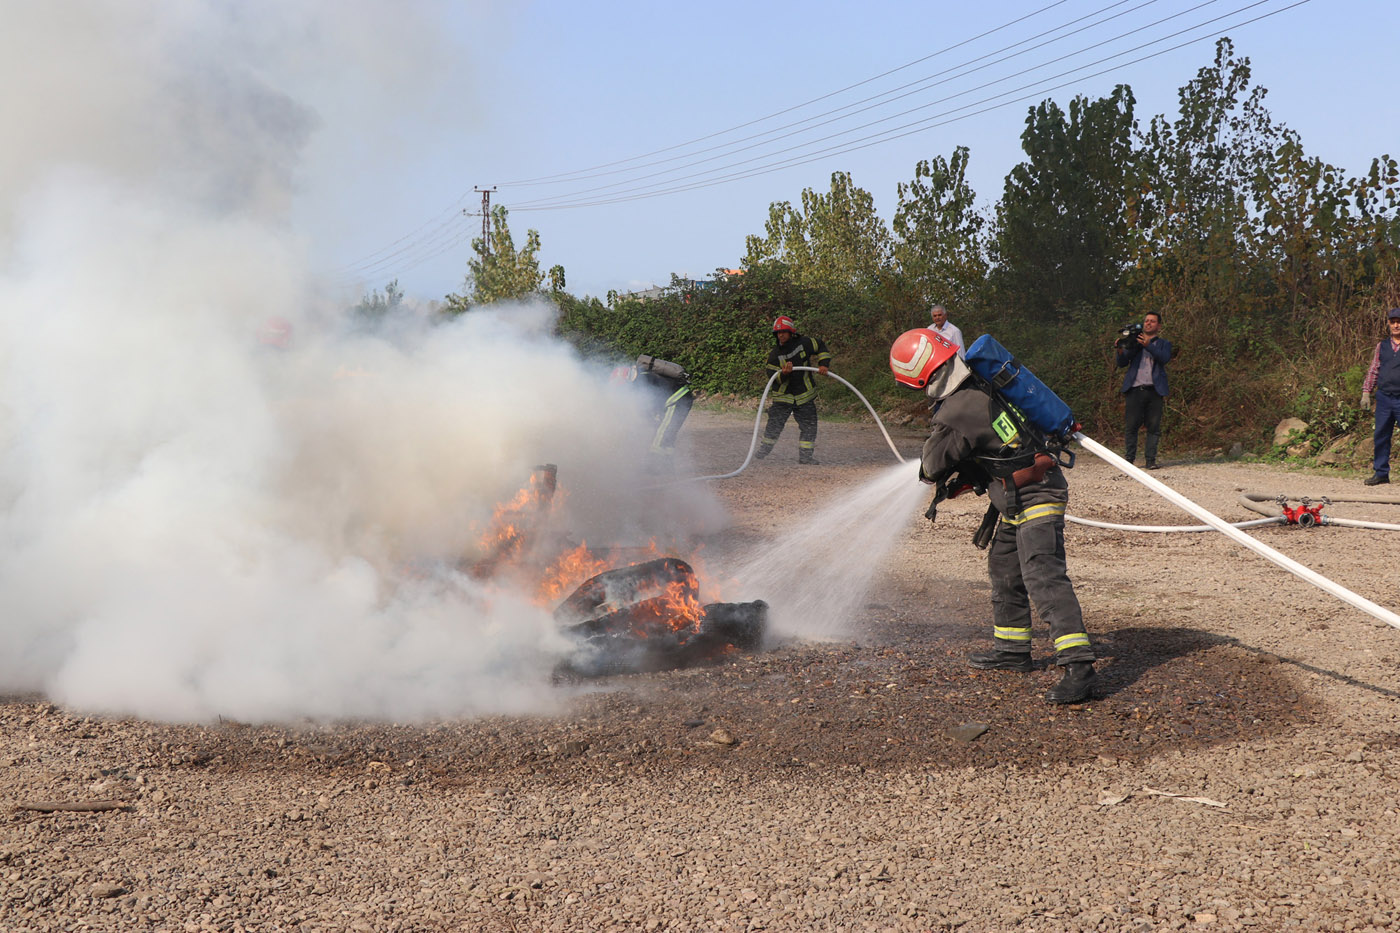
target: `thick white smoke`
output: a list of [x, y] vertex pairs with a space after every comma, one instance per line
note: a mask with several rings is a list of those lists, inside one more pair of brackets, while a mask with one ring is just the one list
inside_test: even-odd
[[[313, 14], [258, 16], [255, 4], [125, 3], [7, 4], [0, 59], [7, 87], [37, 89], [0, 98], [7, 139], [0, 160], [0, 692], [37, 691], [78, 708], [170, 719], [412, 718], [548, 708], [550, 670], [569, 646], [531, 594], [466, 574], [497, 503], [512, 497], [538, 463], [558, 463], [560, 497], [546, 533], [571, 543], [637, 544], [654, 535], [678, 539], [723, 519], [704, 491], [641, 494], [647, 426], [642, 404], [553, 336], [550, 309], [521, 305], [470, 313], [446, 324], [418, 318], [368, 332], [321, 295], [287, 219], [302, 150], [317, 128], [315, 111], [268, 81], [278, 45], [258, 29], [316, 26]], [[286, 347], [258, 340], [274, 318], [291, 323]]]

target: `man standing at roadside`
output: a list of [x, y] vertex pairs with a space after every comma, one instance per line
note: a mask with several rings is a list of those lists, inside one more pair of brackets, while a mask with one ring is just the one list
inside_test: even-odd
[[830, 364], [831, 354], [820, 339], [797, 334], [793, 320], [785, 315], [777, 318], [773, 324], [775, 345], [767, 360], [767, 371], [780, 373], [774, 384], [765, 432], [755, 455], [761, 460], [771, 452], [789, 417], [794, 416], [799, 426], [799, 464], [816, 465], [815, 446], [818, 427], [818, 419], [815, 398], [818, 390], [811, 371], [795, 371], [796, 366], [816, 368], [824, 376]]
[[931, 309], [932, 329], [954, 345], [960, 358], [965, 356], [966, 347], [963, 336], [959, 328], [949, 322], [946, 310], [942, 304], [935, 304]]
[[1392, 308], [1387, 315], [1388, 339], [1378, 343], [1363, 386], [1360, 404], [1363, 410], [1371, 409], [1374, 391], [1375, 412], [1373, 473], [1363, 484], [1370, 486], [1389, 483], [1389, 467], [1393, 431], [1400, 414], [1400, 308]]
[[1146, 430], [1145, 458], [1147, 470], [1158, 470], [1157, 457], [1165, 399], [1168, 394], [1168, 382], [1165, 366], [1172, 358], [1173, 353], [1171, 343], [1160, 336], [1162, 319], [1160, 312], [1146, 312], [1140, 332], [1132, 337], [1121, 337], [1116, 345], [1118, 367], [1127, 367], [1121, 391], [1125, 396], [1125, 459], [1132, 462], [1136, 459], [1138, 432], [1145, 424]]

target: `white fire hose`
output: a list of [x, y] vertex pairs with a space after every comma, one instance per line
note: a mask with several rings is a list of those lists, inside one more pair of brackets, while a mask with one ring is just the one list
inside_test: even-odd
[[1400, 629], [1400, 616], [1332, 581], [1237, 529], [1080, 432], [1076, 432], [1073, 436], [1084, 448], [1122, 471], [1145, 486], [1259, 555], [1354, 607], [1361, 610], [1395, 628]]
[[[1080, 432], [1071, 436], [1087, 450], [1159, 495], [1206, 523], [1202, 526], [1138, 526], [1116, 525], [1065, 516], [1067, 520], [1096, 527], [1140, 531], [1195, 531], [1216, 530], [1280, 567], [1394, 628], [1400, 629], [1400, 616], [1321, 575], [1263, 543], [1243, 533], [1239, 528], [1275, 523], [1285, 520], [1281, 516], [1230, 524], [1164, 484], [1107, 448]], [[775, 372], [770, 378], [759, 401], [753, 436], [746, 458], [739, 468], [729, 473], [688, 478], [663, 485], [734, 477], [746, 469], [752, 460], [758, 440], [764, 404], [779, 373]], [[895, 456], [901, 463], [909, 461], [898, 450], [873, 407], [858, 389], [843, 378], [828, 370], [825, 375], [844, 384], [865, 404]], [[1360, 527], [1399, 527], [1329, 518], [1323, 523]], [[816, 367], [794, 366], [795, 370], [821, 372]]]
[[[752, 461], [758, 442], [760, 428], [764, 411], [764, 405], [774, 383], [782, 373], [776, 370], [769, 379], [759, 401], [750, 446], [743, 462], [738, 468], [728, 473], [685, 478], [658, 485], [667, 486], [684, 483], [731, 478], [743, 472]], [[828, 370], [825, 375], [845, 385], [860, 399], [872, 416], [896, 458], [901, 462], [908, 462], [900, 453], [872, 405], [856, 387], [843, 378]], [[793, 369], [821, 373], [817, 367], [794, 366]]]

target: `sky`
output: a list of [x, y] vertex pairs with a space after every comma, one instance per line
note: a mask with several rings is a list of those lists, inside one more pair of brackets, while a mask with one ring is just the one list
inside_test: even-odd
[[[798, 199], [804, 187], [827, 191], [832, 171], [848, 171], [873, 197], [887, 223], [917, 161], [970, 148], [970, 180], [984, 208], [994, 204], [1007, 171], [1020, 159], [1019, 137], [1027, 109], [1041, 100], [1104, 95], [1118, 82], [1132, 85], [1140, 122], [1175, 111], [1177, 90], [1213, 59], [1215, 37], [1227, 34], [1252, 65], [1275, 119], [1300, 132], [1307, 152], [1355, 174], [1376, 156], [1400, 151], [1393, 128], [1400, 122], [1393, 66], [1400, 5], [1368, 0], [1037, 0], [984, 4], [876, 0], [865, 4], [790, 2], [663, 4], [623, 1], [600, 6], [560, 3], [402, 5], [411, 12], [373, 37], [375, 49], [334, 67], [302, 100], [319, 116], [299, 178], [294, 220], [327, 284], [356, 294], [395, 279], [412, 296], [427, 299], [462, 290], [471, 238], [480, 234], [480, 187], [496, 186], [490, 203], [505, 206], [517, 246], [530, 228], [540, 231], [542, 268], [563, 264], [570, 292], [601, 297], [738, 265], [747, 235], [761, 233], [771, 202]], [[909, 127], [879, 141], [873, 135], [922, 119], [934, 125]], [[817, 152], [850, 141], [874, 142], [855, 151]], [[821, 129], [794, 123], [823, 114]], [[799, 163], [771, 171], [768, 165], [800, 156]], [[712, 183], [756, 168], [763, 174]], [[846, 132], [818, 146], [811, 138]], [[890, 120], [892, 112], [924, 108]]]

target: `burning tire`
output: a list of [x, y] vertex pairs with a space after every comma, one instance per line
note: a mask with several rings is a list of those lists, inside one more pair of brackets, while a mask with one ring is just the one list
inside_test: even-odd
[[668, 557], [601, 573], [587, 580], [556, 609], [554, 617], [564, 625], [566, 633], [580, 642], [578, 650], [560, 667], [559, 674], [589, 677], [675, 668], [705, 663], [736, 650], [754, 650], [761, 645], [767, 618], [767, 602], [701, 604], [694, 570], [684, 560]]

